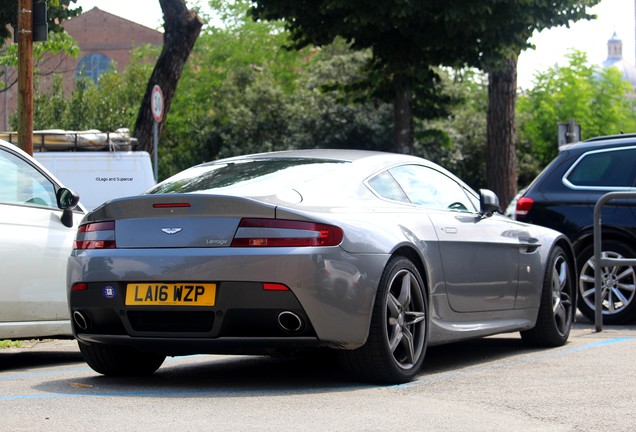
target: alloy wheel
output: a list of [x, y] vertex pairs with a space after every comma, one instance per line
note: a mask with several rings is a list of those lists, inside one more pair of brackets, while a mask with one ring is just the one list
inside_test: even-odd
[[421, 287], [415, 275], [405, 268], [396, 273], [391, 281], [387, 297], [387, 325], [388, 347], [397, 365], [404, 369], [412, 368], [420, 358], [425, 348], [426, 330], [426, 309]]
[[[595, 273], [597, 269], [601, 271], [601, 291], [602, 311], [603, 315], [613, 315], [622, 312], [634, 299], [636, 292], [636, 274], [633, 267], [629, 266], [616, 265], [604, 266], [598, 269], [592, 256], [582, 267], [579, 282], [579, 288], [581, 296], [588, 307], [593, 310], [595, 309]], [[616, 252], [602, 252], [602, 258], [623, 258], [622, 255]]]
[[568, 263], [563, 255], [559, 255], [553, 264], [551, 285], [552, 291], [552, 307], [557, 331], [562, 335], [566, 334], [569, 330], [572, 318], [574, 308], [572, 299], [571, 286], [568, 282], [569, 272]]

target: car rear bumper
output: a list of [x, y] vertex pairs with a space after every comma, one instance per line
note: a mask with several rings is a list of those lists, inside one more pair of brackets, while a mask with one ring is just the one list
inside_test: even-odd
[[[107, 255], [100, 252], [83, 252], [75, 254], [69, 259], [68, 276], [69, 288], [79, 282], [86, 283], [87, 289], [80, 291], [69, 290], [69, 302], [74, 334], [84, 342], [117, 343], [165, 353], [231, 353], [295, 347], [318, 346], [353, 349], [366, 343], [376, 290], [388, 255], [352, 255], [337, 247], [248, 251], [222, 249], [182, 250], [110, 250]], [[217, 285], [216, 303], [209, 307], [166, 306], [126, 306], [127, 282], [212, 282]], [[264, 289], [264, 282], [285, 285], [289, 290], [269, 291]], [[291, 324], [281, 323], [281, 313], [290, 320]]]
[[321, 344], [316, 337], [254, 338], [228, 337], [220, 339], [184, 338], [134, 337], [123, 335], [107, 335], [78, 333], [76, 338], [82, 343], [101, 343], [105, 344], [132, 347], [141, 351], [152, 352], [158, 352], [170, 356], [174, 356], [198, 354], [232, 354], [243, 355], [274, 354], [283, 352], [294, 352], [319, 348]]

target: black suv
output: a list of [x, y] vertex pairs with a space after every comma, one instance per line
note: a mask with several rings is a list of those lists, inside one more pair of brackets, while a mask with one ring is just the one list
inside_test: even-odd
[[[594, 206], [600, 197], [611, 191], [625, 191], [636, 192], [636, 134], [601, 137], [561, 147], [558, 155], [517, 199], [514, 214], [515, 219], [556, 229], [569, 237], [573, 244], [577, 257], [579, 297], [578, 308], [589, 320], [594, 320], [595, 276], [593, 241]], [[604, 206], [602, 213], [602, 249], [604, 256], [612, 258], [636, 258], [636, 200], [613, 200]], [[633, 266], [615, 266], [602, 268], [602, 296], [603, 322], [607, 324], [624, 324], [636, 320], [636, 273]]]

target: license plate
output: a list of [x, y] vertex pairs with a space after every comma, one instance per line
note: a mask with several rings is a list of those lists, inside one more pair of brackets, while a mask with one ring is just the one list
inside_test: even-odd
[[171, 306], [212, 306], [215, 304], [216, 288], [216, 284], [186, 282], [188, 283], [131, 283], [127, 284], [126, 295], [126, 305], [133, 306], [154, 306], [158, 305]]

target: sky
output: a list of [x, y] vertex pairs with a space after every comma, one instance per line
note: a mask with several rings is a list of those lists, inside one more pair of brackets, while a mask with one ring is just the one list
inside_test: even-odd
[[[636, 39], [635, 28], [636, 21], [635, 0], [603, 0], [590, 11], [598, 16], [597, 20], [576, 22], [568, 28], [563, 27], [546, 30], [533, 36], [530, 41], [537, 47], [533, 50], [527, 50], [520, 55], [518, 66], [518, 86], [531, 89], [534, 75], [556, 65], [567, 66], [565, 55], [572, 49], [586, 52], [590, 64], [601, 64], [607, 57], [607, 42], [615, 32], [623, 43], [623, 57], [631, 64], [636, 64]], [[96, 6], [103, 10], [151, 28], [160, 29], [162, 21], [162, 13], [158, 0], [80, 0], [75, 3], [86, 11]]]

